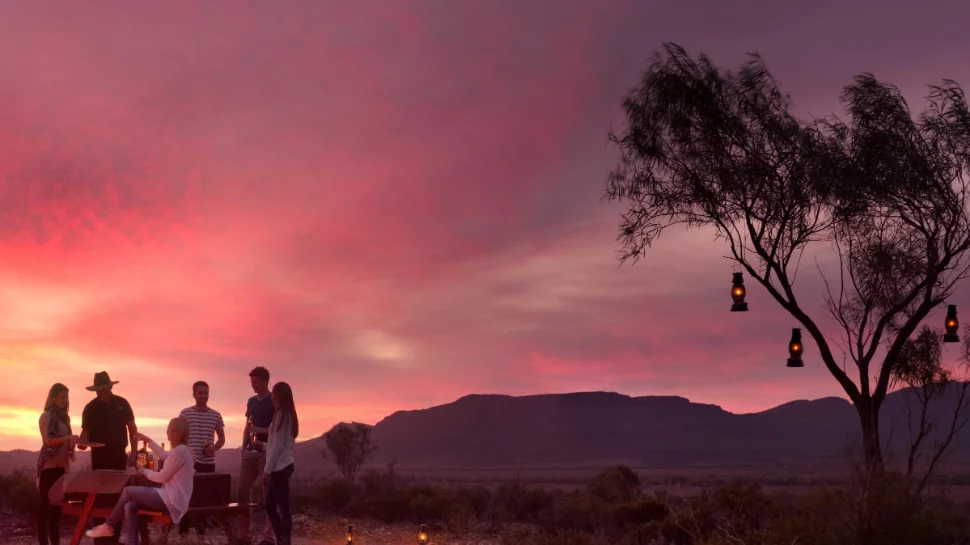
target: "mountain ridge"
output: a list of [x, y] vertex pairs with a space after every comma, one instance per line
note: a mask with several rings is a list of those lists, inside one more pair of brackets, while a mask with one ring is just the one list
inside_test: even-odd
[[[616, 392], [599, 391], [515, 396], [503, 394], [467, 394], [452, 402], [421, 409], [397, 410], [372, 425], [372, 440], [377, 447], [371, 465], [382, 465], [396, 460], [399, 468], [543, 467], [604, 465], [619, 460], [643, 467], [689, 467], [701, 465], [731, 465], [836, 462], [844, 460], [846, 447], [859, 435], [858, 415], [850, 402], [840, 397], [794, 400], [763, 411], [751, 413], [732, 413], [715, 404], [696, 403], [680, 396], [631, 396]], [[320, 436], [296, 444], [295, 457], [301, 469], [328, 470], [334, 467], [320, 456], [325, 444]], [[37, 453], [23, 450], [0, 452], [0, 470], [32, 465]], [[902, 413], [905, 391], [891, 393], [884, 404], [883, 427]], [[220, 450], [216, 465], [228, 471], [238, 467], [239, 448]], [[959, 455], [970, 455], [970, 443], [962, 433], [951, 449]], [[944, 414], [949, 399], [936, 412]]]

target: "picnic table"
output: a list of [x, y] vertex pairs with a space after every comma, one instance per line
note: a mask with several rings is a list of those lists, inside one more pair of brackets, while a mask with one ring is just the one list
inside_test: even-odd
[[[69, 545], [78, 545], [91, 518], [108, 518], [124, 487], [130, 484], [139, 475], [122, 471], [83, 471], [67, 473], [54, 484], [49, 494], [51, 504], [60, 506], [63, 514], [79, 517]], [[218, 473], [198, 473], [194, 476], [193, 495], [185, 517], [213, 517], [225, 533], [230, 543], [234, 543], [233, 518], [253, 505], [248, 503], [241, 505], [229, 502], [231, 475]], [[166, 512], [143, 510], [138, 512], [143, 523], [161, 524], [170, 528], [172, 524], [170, 515]], [[149, 544], [147, 531], [142, 532], [142, 543]]]

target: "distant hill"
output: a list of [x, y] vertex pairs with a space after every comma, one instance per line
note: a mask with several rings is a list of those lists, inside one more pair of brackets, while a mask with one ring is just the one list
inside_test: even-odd
[[[374, 465], [397, 460], [400, 468], [499, 468], [541, 466], [585, 467], [623, 462], [640, 467], [670, 467], [843, 463], [847, 446], [859, 438], [858, 416], [849, 402], [840, 398], [794, 401], [759, 413], [733, 414], [715, 405], [693, 403], [684, 398], [671, 396], [634, 397], [606, 392], [513, 396], [499, 395], [468, 395], [448, 404], [425, 409], [395, 412], [375, 425], [372, 434], [376, 446]], [[903, 391], [887, 395], [882, 414], [884, 440], [895, 423], [894, 446], [903, 445], [907, 437], [903, 400], [913, 392]], [[296, 444], [295, 459], [302, 471], [325, 472], [334, 468], [322, 458], [323, 439], [317, 438]], [[0, 470], [33, 466], [37, 453], [22, 451], [0, 452]], [[219, 451], [216, 465], [227, 472], [238, 469], [239, 448]], [[970, 431], [963, 430], [951, 450], [953, 460], [970, 457]], [[956, 401], [952, 395], [936, 409], [943, 414]], [[80, 453], [78, 462], [87, 464], [87, 453]]]
[[[642, 467], [670, 467], [823, 463], [844, 464], [847, 449], [861, 437], [857, 413], [848, 401], [837, 397], [795, 401], [755, 414], [733, 414], [715, 405], [693, 403], [683, 397], [665, 396], [632, 397], [607, 391], [515, 397], [502, 395], [470, 395], [448, 404], [421, 410], [395, 412], [375, 425], [372, 436], [376, 445], [375, 462], [384, 463], [396, 458], [401, 467], [435, 467], [586, 466], [623, 462]], [[893, 450], [906, 445], [907, 437], [904, 399], [913, 392], [906, 390], [888, 395], [880, 419], [884, 442], [892, 435]], [[970, 428], [960, 433], [949, 454], [954, 459], [970, 457]], [[934, 407], [931, 416], [943, 422], [956, 402], [953, 388], [948, 397]]]

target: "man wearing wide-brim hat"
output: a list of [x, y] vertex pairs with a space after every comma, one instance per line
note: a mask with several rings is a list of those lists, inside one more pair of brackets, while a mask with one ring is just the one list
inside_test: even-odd
[[[126, 470], [128, 459], [126, 451], [130, 438], [138, 431], [132, 409], [127, 400], [113, 393], [112, 388], [119, 381], [112, 381], [107, 372], [102, 371], [94, 375], [93, 384], [87, 390], [96, 392], [97, 396], [85, 406], [82, 415], [81, 444], [77, 447], [83, 450], [87, 448], [86, 444], [91, 443], [98, 445], [92, 447], [91, 460], [92, 470]], [[116, 543], [121, 530], [120, 523], [113, 537], [95, 539], [96, 543]]]

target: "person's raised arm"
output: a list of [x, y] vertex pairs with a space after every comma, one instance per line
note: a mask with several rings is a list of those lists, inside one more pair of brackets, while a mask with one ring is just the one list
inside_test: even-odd
[[164, 450], [160, 445], [150, 438], [142, 433], [136, 432], [132, 438], [136, 441], [145, 441], [154, 454], [159, 457], [162, 461], [166, 461], [170, 452]]
[[[176, 473], [186, 465], [184, 457], [178, 455], [169, 457], [167, 452], [163, 460], [166, 462], [161, 471], [157, 471], [145, 469], [140, 471], [145, 477], [154, 482], [162, 484], [171, 480]], [[148, 441], [154, 452], [157, 445], [152, 441]], [[159, 446], [157, 451], [165, 452]]]

